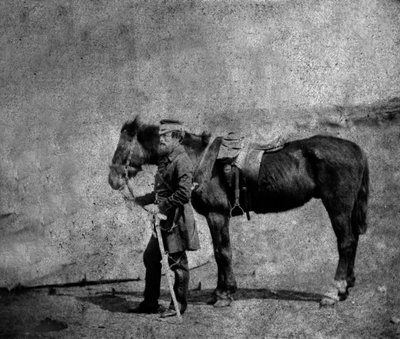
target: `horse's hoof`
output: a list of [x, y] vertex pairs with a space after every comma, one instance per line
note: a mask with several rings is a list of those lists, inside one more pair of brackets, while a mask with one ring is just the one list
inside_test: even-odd
[[219, 299], [216, 303], [215, 302], [213, 306], [217, 308], [228, 307], [230, 306], [233, 300], [231, 297], [229, 297], [225, 299]]
[[338, 300], [328, 297], [323, 297], [320, 302], [320, 307], [332, 307], [336, 304]]
[[207, 301], [206, 303], [209, 305], [214, 305], [218, 300], [218, 299], [216, 295], [212, 295]]
[[347, 289], [354, 287], [356, 278], [354, 277], [350, 278], [349, 279], [348, 281], [347, 279]]
[[342, 301], [346, 299], [348, 295], [347, 284], [348, 283], [344, 280], [334, 280], [328, 290], [324, 295], [320, 302], [320, 306], [323, 307], [328, 306], [332, 306], [338, 302], [338, 301]]
[[345, 293], [338, 293], [338, 295], [339, 301], [343, 301], [347, 299], [348, 295], [348, 292], [347, 289]]

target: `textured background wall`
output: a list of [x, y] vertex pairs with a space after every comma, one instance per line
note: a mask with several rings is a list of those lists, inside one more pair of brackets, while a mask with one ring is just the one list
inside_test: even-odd
[[[385, 206], [393, 202], [392, 194], [398, 192], [398, 150], [393, 146], [398, 140], [398, 125], [386, 121], [387, 114], [376, 115], [382, 102], [400, 95], [400, 3], [394, 0], [318, 1], [242, 1], [234, 2], [210, 1], [82, 1], [5, 1], [0, 3], [0, 123], [1, 127], [0, 142], [0, 286], [12, 286], [18, 283], [30, 285], [76, 281], [86, 276], [87, 280], [135, 278], [143, 274], [141, 255], [149, 235], [149, 223], [144, 213], [124, 202], [119, 193], [111, 191], [107, 183], [108, 168], [123, 122], [138, 113], [151, 123], [172, 115], [185, 121], [191, 130], [206, 129], [217, 133], [237, 128], [249, 135], [256, 125], [262, 133], [269, 131], [305, 135], [321, 132], [338, 134], [360, 142], [369, 151], [374, 183], [372, 203], [379, 201]], [[303, 252], [303, 269], [336, 260], [325, 254], [327, 243], [335, 256], [333, 234], [320, 204], [312, 203], [309, 207], [277, 216], [257, 216], [250, 229], [239, 221], [232, 223], [232, 234], [238, 242], [236, 258], [240, 258], [240, 250], [250, 244], [239, 241], [246, 239], [259, 249], [268, 273], [298, 269], [298, 264], [286, 255], [278, 261], [267, 249], [281, 238], [272, 230], [263, 237], [246, 238], [240, 235], [258, 234], [261, 225], [293, 225], [304, 222], [307, 227], [296, 235], [306, 234], [312, 242], [309, 252]], [[212, 254], [207, 227], [203, 219], [199, 218], [203, 250], [190, 258], [193, 266], [208, 260]], [[382, 240], [378, 250], [384, 257], [366, 259], [371, 270], [395, 250], [395, 244]], [[151, 189], [153, 168], [149, 168], [137, 181], [145, 191]], [[297, 247], [289, 235], [278, 248]], [[373, 123], [353, 124], [368, 115], [375, 119]]]

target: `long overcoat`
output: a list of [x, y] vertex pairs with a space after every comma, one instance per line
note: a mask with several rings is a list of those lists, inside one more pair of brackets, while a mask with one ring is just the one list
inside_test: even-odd
[[161, 213], [167, 216], [166, 220], [161, 221], [160, 225], [165, 247], [169, 253], [174, 253], [189, 250], [196, 250], [200, 248], [199, 239], [196, 224], [192, 207], [190, 204], [191, 191], [193, 180], [193, 166], [190, 159], [185, 151], [183, 146], [179, 145], [167, 156], [162, 159], [159, 163], [155, 179], [155, 186], [154, 191], [150, 197], [150, 201], [146, 201], [145, 204], [154, 202], [158, 204]]

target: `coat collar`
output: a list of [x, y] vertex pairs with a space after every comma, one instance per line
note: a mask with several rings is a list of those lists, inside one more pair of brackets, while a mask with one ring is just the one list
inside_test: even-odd
[[173, 150], [168, 156], [169, 161], [174, 161], [178, 155], [179, 155], [185, 152], [185, 150], [182, 145], [178, 145], [178, 146], [173, 149]]
[[167, 156], [168, 160], [171, 162], [175, 160], [177, 156], [185, 152], [185, 150], [184, 148], [181, 144], [179, 145], [173, 149], [171, 153]]

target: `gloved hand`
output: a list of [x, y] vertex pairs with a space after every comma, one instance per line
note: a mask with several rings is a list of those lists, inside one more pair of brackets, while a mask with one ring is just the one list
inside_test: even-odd
[[151, 205], [147, 205], [145, 208], [149, 213], [155, 215], [160, 213], [160, 212], [159, 208], [157, 204], [149, 204]]
[[148, 205], [144, 208], [152, 215], [157, 215], [157, 217], [161, 220], [166, 220], [167, 218], [167, 216], [163, 213], [161, 213], [158, 205], [156, 204], [150, 204], [152, 205]]

